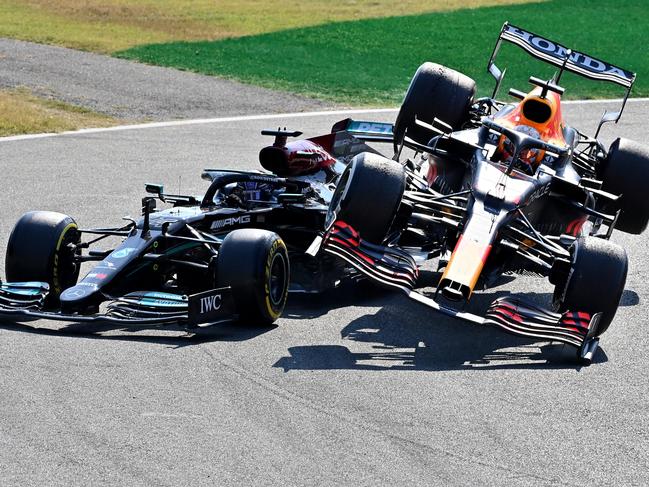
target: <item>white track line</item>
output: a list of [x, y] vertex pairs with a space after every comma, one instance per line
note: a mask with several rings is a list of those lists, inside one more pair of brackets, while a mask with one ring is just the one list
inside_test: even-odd
[[4, 142], [33, 139], [97, 133], [131, 130], [135, 130], [181, 126], [247, 121], [298, 118], [333, 115], [368, 114], [397, 112], [397, 108], [387, 108], [385, 109], [363, 109], [337, 110], [310, 112], [303, 112], [226, 117], [215, 118], [182, 120], [125, 125], [109, 127], [83, 129], [72, 131], [67, 131], [56, 133], [48, 133], [28, 134], [4, 137], [0, 137], [0, 142]]
[[[74, 131], [68, 131], [56, 133], [42, 133], [0, 137], [0, 143], [5, 142], [77, 135], [121, 131], [194, 125], [248, 121], [314, 117], [317, 116], [362, 114], [372, 114], [396, 112], [399, 108], [385, 108], [383, 109], [358, 109], [303, 112], [226, 117], [182, 120], [124, 125], [110, 127], [82, 129]], [[597, 99], [595, 100], [569, 100], [561, 103], [565, 104], [588, 104], [621, 103], [623, 99]], [[627, 102], [649, 102], [649, 98], [630, 98]]]

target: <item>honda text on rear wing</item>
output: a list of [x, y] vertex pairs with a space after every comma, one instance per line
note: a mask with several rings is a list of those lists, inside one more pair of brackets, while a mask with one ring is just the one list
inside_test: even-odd
[[636, 78], [636, 74], [624, 69], [581, 52], [569, 49], [558, 43], [505, 22], [502, 28], [488, 65], [488, 71], [497, 80], [493, 96], [495, 99], [506, 70], [500, 70], [495, 64], [495, 60], [503, 40], [507, 41], [520, 47], [537, 59], [558, 67], [559, 71], [554, 82], [558, 84], [564, 70], [592, 80], [610, 82], [626, 88], [626, 93], [619, 111], [605, 112], [599, 124], [597, 133], [604, 123], [613, 121], [617, 123], [623, 111]]

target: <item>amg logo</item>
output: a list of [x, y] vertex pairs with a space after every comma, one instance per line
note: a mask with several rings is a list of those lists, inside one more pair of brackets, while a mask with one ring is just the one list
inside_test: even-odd
[[218, 220], [212, 223], [211, 229], [219, 229], [228, 226], [245, 224], [250, 223], [251, 219], [250, 215], [244, 215], [237, 217], [233, 217], [221, 220]]
[[[523, 40], [527, 44], [555, 58], [564, 59], [567, 54], [567, 49], [561, 45], [510, 25], [506, 27], [506, 33]], [[609, 64], [608, 64], [579, 52], [572, 51], [569, 57], [569, 61], [573, 64], [586, 70], [595, 73], [609, 74], [618, 76], [625, 79], [633, 79], [633, 74]]]
[[204, 297], [200, 299], [200, 314], [208, 313], [212, 311], [217, 311], [221, 307], [222, 299], [221, 294], [216, 294], [218, 295]]

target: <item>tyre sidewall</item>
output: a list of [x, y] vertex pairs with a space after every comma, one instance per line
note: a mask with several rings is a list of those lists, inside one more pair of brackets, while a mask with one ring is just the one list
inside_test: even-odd
[[357, 231], [363, 239], [376, 244], [382, 243], [390, 228], [399, 208], [405, 189], [405, 173], [403, 167], [396, 162], [371, 153], [362, 153], [355, 157], [347, 168], [348, 176], [345, 182], [345, 186], [340, 197], [337, 218], [352, 226]]
[[[263, 230], [246, 229], [233, 231], [225, 237], [217, 258], [217, 287], [231, 287], [236, 309], [242, 323], [260, 326], [269, 325], [278, 319], [282, 312], [286, 302], [290, 277], [290, 269], [287, 249], [282, 239], [275, 233]], [[274, 264], [279, 265], [284, 269], [284, 281], [280, 295], [274, 300], [271, 291], [271, 274]]]
[[639, 234], [643, 232], [649, 223], [649, 198], [647, 198], [647, 181], [649, 181], [649, 148], [642, 144], [623, 138], [618, 138], [611, 144], [606, 161], [601, 171], [600, 176], [603, 181], [602, 189], [613, 194], [621, 196], [617, 202], [607, 204], [605, 210], [611, 212], [622, 210], [616, 224], [616, 229], [633, 234]]
[[52, 306], [56, 305], [61, 292], [77, 283], [80, 267], [73, 262], [73, 252], [68, 248], [68, 244], [79, 242], [80, 236], [76, 222], [70, 217], [57, 212], [28, 212], [16, 223], [8, 241], [5, 265], [7, 280], [17, 282], [34, 281], [47, 282], [50, 287], [47, 303]]
[[554, 296], [554, 307], [559, 311], [587, 312], [591, 314], [599, 312], [603, 313], [599, 322], [598, 334], [602, 334], [607, 330], [614, 318], [624, 289], [628, 268], [628, 263], [626, 252], [619, 246], [609, 241], [590, 236], [579, 238], [572, 247], [573, 261], [569, 275], [566, 281], [556, 286]]
[[469, 117], [469, 110], [475, 94], [475, 82], [470, 78], [456, 71], [438, 64], [427, 62], [420, 66], [413, 77], [406, 93], [395, 122], [395, 140], [399, 143], [407, 129], [410, 137], [422, 144], [427, 144], [428, 132], [419, 129], [414, 123], [415, 118], [431, 124], [436, 117], [448, 124], [455, 130], [459, 129]]

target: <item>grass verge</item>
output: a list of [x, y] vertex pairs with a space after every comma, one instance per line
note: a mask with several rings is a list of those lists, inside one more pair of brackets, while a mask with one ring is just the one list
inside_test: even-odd
[[179, 40], [217, 39], [269, 32], [340, 21], [437, 11], [445, 11], [468, 7], [528, 2], [533, 0], [409, 0], [402, 0], [396, 3], [391, 0], [341, 0], [333, 4], [328, 0], [309, 0], [301, 2], [280, 2], [266, 0], [83, 0], [0, 0], [0, 36], [107, 53], [141, 44]]
[[[549, 2], [481, 8], [448, 12], [345, 22], [219, 41], [181, 42], [141, 46], [120, 52], [118, 56], [143, 62], [222, 76], [268, 87], [356, 105], [394, 105], [399, 103], [411, 76], [422, 62], [431, 60], [461, 71], [476, 79], [481, 95], [489, 93], [494, 83], [486, 72], [486, 65], [501, 25], [506, 20], [579, 50], [639, 73], [634, 96], [649, 96], [649, 63], [640, 62], [639, 53], [644, 52], [644, 42], [649, 36], [649, 23], [629, 20], [649, 18], [649, 4], [644, 0], [584, 0], [577, 2], [554, 0]], [[555, 69], [531, 58], [514, 46], [504, 46], [498, 63], [509, 68], [504, 87], [526, 88], [528, 75], [549, 77]], [[624, 92], [619, 88], [566, 75], [562, 81], [569, 98], [589, 98], [619, 96]]]
[[0, 136], [34, 133], [51, 132], [58, 132], [89, 127], [103, 127], [115, 125], [120, 121], [113, 118], [93, 112], [89, 110], [57, 101], [40, 98], [35, 96], [26, 89], [0, 90]]

